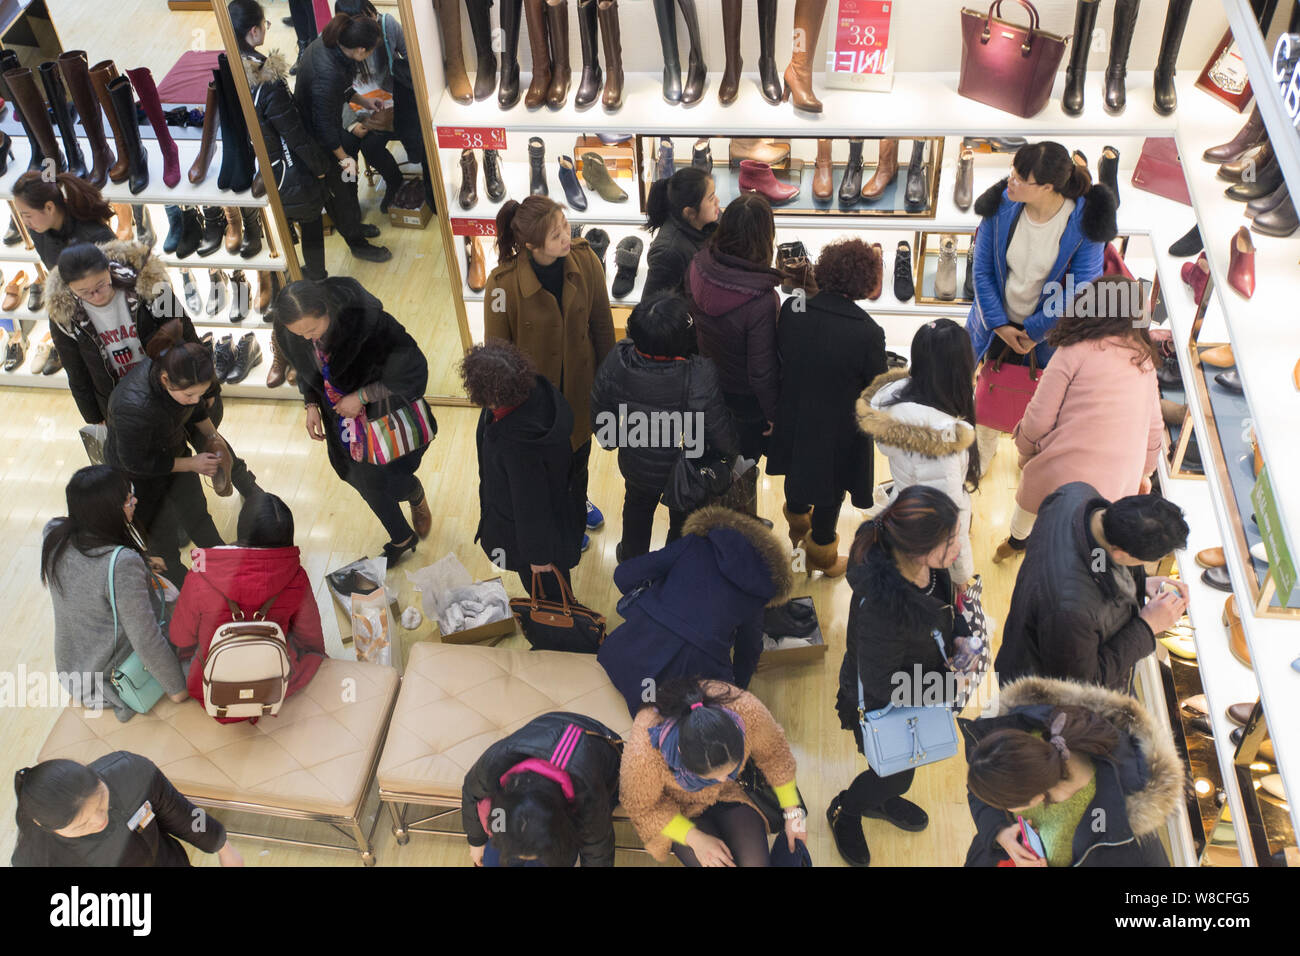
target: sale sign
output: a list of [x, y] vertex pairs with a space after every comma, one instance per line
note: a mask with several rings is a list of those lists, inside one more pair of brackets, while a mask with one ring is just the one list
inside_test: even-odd
[[850, 89], [886, 91], [892, 88], [893, 56], [889, 46], [890, 21], [894, 0], [838, 0], [831, 38], [831, 45], [827, 52], [827, 86]]
[[491, 219], [476, 219], [451, 217], [451, 224], [453, 236], [485, 237], [496, 236], [495, 221]]
[[504, 150], [506, 146], [506, 137], [504, 128], [479, 128], [438, 126], [437, 130], [437, 147], [448, 149], [481, 149]]

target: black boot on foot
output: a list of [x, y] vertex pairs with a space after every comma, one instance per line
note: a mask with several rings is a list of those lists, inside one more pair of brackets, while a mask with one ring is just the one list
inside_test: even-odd
[[870, 851], [863, 831], [860, 817], [844, 811], [842, 804], [842, 792], [833, 799], [826, 814], [837, 850], [842, 858], [851, 866], [865, 867], [870, 865]]

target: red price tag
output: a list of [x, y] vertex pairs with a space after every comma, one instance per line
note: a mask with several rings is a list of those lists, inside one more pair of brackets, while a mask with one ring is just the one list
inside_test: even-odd
[[480, 219], [458, 218], [452, 217], [451, 222], [452, 231], [455, 236], [487, 237], [496, 236], [495, 221], [491, 219]]
[[438, 126], [437, 131], [438, 148], [461, 149], [483, 149], [504, 150], [506, 146], [506, 136], [504, 128], [450, 127]]
[[890, 15], [892, 0], [839, 0], [834, 47], [828, 54], [828, 70], [844, 74], [886, 74], [886, 59], [888, 50]]

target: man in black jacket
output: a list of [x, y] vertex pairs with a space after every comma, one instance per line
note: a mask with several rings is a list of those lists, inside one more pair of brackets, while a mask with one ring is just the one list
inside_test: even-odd
[[1155, 637], [1176, 623], [1187, 606], [1187, 585], [1165, 577], [1147, 577], [1141, 565], [1185, 546], [1188, 528], [1179, 508], [1156, 495], [1133, 495], [1111, 503], [1085, 482], [1072, 482], [1061, 487], [1043, 501], [1015, 586], [996, 667], [1000, 685], [1029, 674], [1097, 683], [1122, 692], [1129, 688], [1133, 666], [1155, 648]]

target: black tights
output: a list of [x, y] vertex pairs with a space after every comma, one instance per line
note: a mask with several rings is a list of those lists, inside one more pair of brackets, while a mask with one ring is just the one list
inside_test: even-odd
[[[712, 805], [692, 822], [704, 833], [724, 841], [730, 850], [735, 865], [739, 867], [766, 867], [770, 865], [769, 837], [765, 820], [757, 811], [745, 804], [724, 802]], [[685, 866], [695, 867], [700, 865], [693, 850], [685, 845], [673, 843], [672, 851]]]
[[843, 792], [842, 803], [845, 812], [860, 815], [866, 810], [877, 810], [889, 799], [902, 796], [910, 787], [916, 774], [914, 770], [903, 771], [886, 777], [879, 776], [874, 770], [868, 769], [856, 777], [847, 789]]
[[841, 491], [833, 501], [813, 505], [794, 502], [787, 493], [786, 508], [792, 514], [806, 514], [812, 510], [810, 534], [813, 542], [819, 545], [830, 545], [836, 540], [838, 520], [845, 494]]

